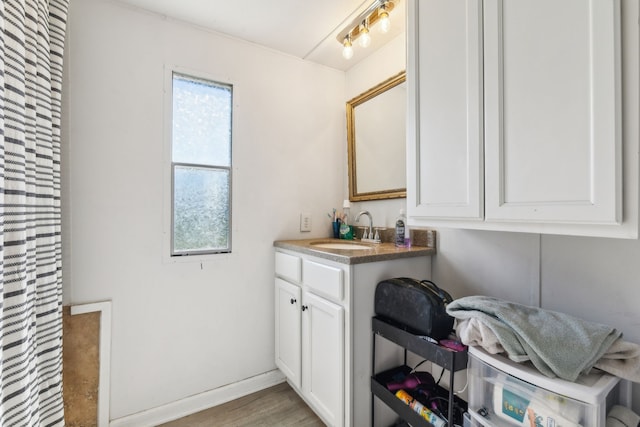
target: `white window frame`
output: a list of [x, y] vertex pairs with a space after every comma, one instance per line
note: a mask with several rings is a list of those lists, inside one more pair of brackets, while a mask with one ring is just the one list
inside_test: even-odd
[[[163, 134], [164, 145], [163, 180], [164, 184], [163, 234], [163, 241], [162, 258], [165, 263], [185, 262], [200, 262], [209, 261], [213, 259], [222, 260], [231, 255], [232, 251], [233, 231], [232, 223], [233, 219], [233, 162], [234, 106], [233, 99], [235, 86], [231, 79], [217, 77], [205, 72], [178, 66], [165, 65], [164, 76], [164, 119]], [[190, 77], [232, 87], [231, 142], [231, 164], [227, 167], [216, 166], [214, 167], [206, 166], [214, 170], [228, 169], [230, 190], [229, 199], [229, 240], [228, 248], [222, 251], [216, 250], [205, 250], [174, 254], [173, 240], [174, 166], [192, 166], [199, 167], [203, 165], [173, 162], [172, 150], [173, 136], [173, 80], [174, 74]]]

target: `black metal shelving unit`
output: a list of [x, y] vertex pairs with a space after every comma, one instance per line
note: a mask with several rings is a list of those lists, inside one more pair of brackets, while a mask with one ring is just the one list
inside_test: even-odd
[[[453, 425], [452, 419], [454, 403], [454, 374], [459, 371], [467, 368], [468, 355], [467, 351], [453, 351], [428, 341], [380, 318], [373, 316], [372, 321], [373, 344], [372, 353], [372, 365], [371, 388], [372, 397], [371, 408], [371, 425], [374, 426], [374, 396], [380, 399], [403, 419], [414, 427], [433, 427], [432, 425], [387, 389], [385, 385], [389, 379], [400, 373], [408, 373], [412, 370], [407, 364], [407, 351], [412, 352], [444, 368], [449, 371], [449, 390], [442, 389], [443, 394], [448, 396], [449, 427]], [[378, 335], [404, 348], [404, 365], [381, 373], [375, 374], [376, 340]]]

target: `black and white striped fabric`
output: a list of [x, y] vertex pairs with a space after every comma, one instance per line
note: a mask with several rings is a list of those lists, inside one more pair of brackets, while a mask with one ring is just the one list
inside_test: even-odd
[[62, 69], [68, 0], [2, 0], [0, 10], [0, 264], [0, 426], [64, 426], [62, 390], [62, 303], [60, 173], [60, 137]]

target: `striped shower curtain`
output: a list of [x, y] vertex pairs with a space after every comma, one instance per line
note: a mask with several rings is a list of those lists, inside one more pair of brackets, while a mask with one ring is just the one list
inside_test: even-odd
[[62, 65], [68, 0], [2, 0], [0, 7], [0, 310], [0, 426], [64, 426], [62, 392], [62, 296], [61, 273], [60, 142]]

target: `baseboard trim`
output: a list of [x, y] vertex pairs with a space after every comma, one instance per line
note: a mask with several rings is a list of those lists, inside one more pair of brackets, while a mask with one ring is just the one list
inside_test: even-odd
[[285, 381], [284, 375], [277, 369], [235, 383], [224, 386], [161, 406], [110, 421], [110, 427], [150, 427], [175, 420], [247, 395], [281, 383]]

